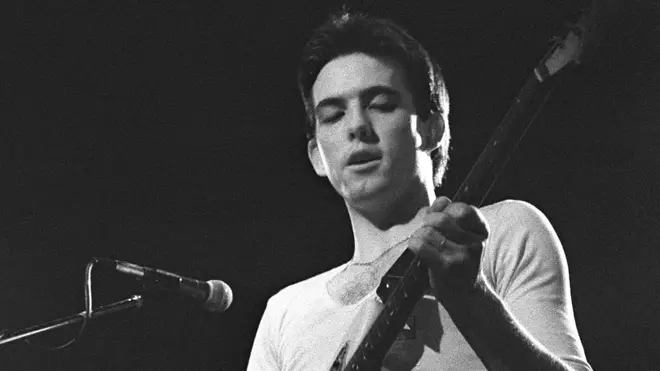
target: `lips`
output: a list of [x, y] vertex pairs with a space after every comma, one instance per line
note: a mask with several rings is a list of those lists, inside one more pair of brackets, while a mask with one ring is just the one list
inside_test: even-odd
[[377, 160], [381, 158], [381, 154], [377, 151], [360, 150], [353, 153], [349, 156], [347, 163], [348, 166], [353, 165], [357, 165], [367, 163], [371, 161]]

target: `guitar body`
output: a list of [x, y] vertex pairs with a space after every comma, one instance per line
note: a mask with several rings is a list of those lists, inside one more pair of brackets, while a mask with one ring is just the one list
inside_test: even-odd
[[[427, 292], [418, 302], [384, 358], [380, 370], [397, 371], [419, 370], [420, 371], [460, 369], [475, 370], [486, 370], [477, 356], [458, 330], [445, 309], [436, 299], [431, 292]], [[331, 370], [341, 370], [354, 350], [349, 345], [354, 343], [343, 343], [335, 359]], [[359, 339], [383, 309], [384, 305], [374, 300], [378, 307], [371, 310], [372, 316], [366, 319], [368, 326], [364, 327], [362, 331], [354, 327], [357, 332], [354, 336]], [[353, 275], [356, 283], [350, 287], [356, 287], [357, 283], [364, 274], [351, 269], [343, 272], [338, 275]], [[354, 280], [342, 276], [341, 281], [347, 283]]]
[[480, 360], [460, 333], [447, 312], [432, 295], [425, 295], [417, 304], [403, 329], [398, 335], [384, 359], [382, 370], [395, 371], [413, 370], [422, 371], [459, 369], [466, 370], [486, 370]]

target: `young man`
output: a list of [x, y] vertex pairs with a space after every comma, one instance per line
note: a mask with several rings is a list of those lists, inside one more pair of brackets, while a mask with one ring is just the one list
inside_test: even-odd
[[534, 207], [521, 201], [505, 201], [479, 209], [435, 195], [434, 190], [441, 180], [447, 163], [449, 142], [448, 99], [440, 71], [422, 46], [390, 21], [349, 14], [336, 15], [316, 31], [306, 47], [298, 83], [311, 122], [307, 154], [316, 173], [327, 178], [346, 204], [354, 236], [354, 258], [338, 267], [283, 289], [269, 300], [256, 335], [247, 370], [342, 370], [384, 305], [376, 293], [382, 277], [407, 248], [418, 254], [429, 268], [431, 291], [420, 301], [381, 365], [385, 370], [590, 370], [576, 329], [571, 302], [567, 264], [558, 238], [544, 215]]

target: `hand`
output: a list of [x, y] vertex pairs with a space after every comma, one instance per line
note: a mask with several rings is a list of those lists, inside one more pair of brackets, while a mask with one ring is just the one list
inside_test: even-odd
[[480, 265], [481, 256], [489, 230], [487, 222], [479, 210], [475, 207], [459, 202], [452, 203], [447, 197], [438, 197], [430, 207], [421, 208], [416, 217], [421, 218], [422, 226], [410, 237], [408, 247], [416, 253], [429, 269], [431, 285], [440, 301], [464, 295], [474, 288], [479, 279]]

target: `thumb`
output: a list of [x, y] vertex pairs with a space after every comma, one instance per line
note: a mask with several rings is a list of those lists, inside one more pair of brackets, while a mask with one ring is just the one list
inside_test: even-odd
[[437, 197], [430, 207], [431, 212], [440, 212], [444, 210], [447, 206], [451, 204], [451, 200], [448, 197], [444, 196], [439, 196], [441, 197]]
[[431, 212], [431, 208], [427, 206], [423, 206], [425, 207], [420, 208], [417, 213], [415, 217], [415, 219], [421, 218]]

